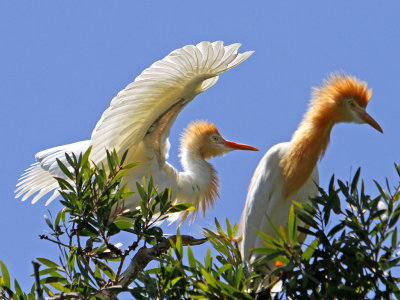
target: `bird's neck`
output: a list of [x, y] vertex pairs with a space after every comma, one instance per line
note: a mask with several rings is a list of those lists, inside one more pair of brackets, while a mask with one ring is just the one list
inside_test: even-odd
[[323, 108], [315, 107], [311, 107], [305, 116], [299, 127], [294, 134], [290, 143], [289, 149], [284, 155], [280, 162], [280, 166], [282, 169], [282, 174], [285, 180], [284, 189], [285, 196], [289, 196], [296, 192], [309, 178], [319, 159], [322, 158], [329, 143], [330, 133], [335, 122], [334, 120], [335, 112], [324, 108], [324, 111], [319, 111]]
[[194, 217], [200, 209], [203, 215], [207, 208], [212, 207], [218, 196], [219, 184], [219, 180], [216, 172], [212, 165], [205, 160], [200, 153], [199, 150], [183, 148], [181, 154], [181, 162], [184, 172], [181, 172], [179, 176], [179, 193], [181, 197], [180, 202], [183, 200], [188, 203], [194, 204], [196, 210], [193, 215]]

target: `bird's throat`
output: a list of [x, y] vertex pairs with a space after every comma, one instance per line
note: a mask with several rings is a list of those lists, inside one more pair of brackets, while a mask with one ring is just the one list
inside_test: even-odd
[[178, 180], [179, 190], [186, 190], [186, 194], [185, 198], [190, 199], [190, 202], [196, 207], [192, 217], [195, 217], [199, 210], [204, 217], [205, 209], [212, 207], [218, 197], [219, 183], [218, 175], [212, 165], [203, 159], [198, 153], [194, 153], [185, 148], [181, 154], [181, 161], [184, 171], [180, 173], [180, 177]]

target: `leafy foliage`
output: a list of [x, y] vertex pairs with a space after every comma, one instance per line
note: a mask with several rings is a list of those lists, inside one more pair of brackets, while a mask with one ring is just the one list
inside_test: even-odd
[[170, 251], [159, 259], [160, 263], [159, 267], [143, 272], [138, 278], [137, 282], [138, 287], [132, 295], [139, 299], [249, 299], [253, 299], [246, 289], [250, 278], [246, 273], [237, 242], [234, 236], [237, 232], [238, 224], [232, 228], [227, 218], [226, 222], [227, 232], [225, 233], [216, 219], [215, 221], [217, 232], [215, 232], [205, 229], [205, 234], [212, 246], [218, 253], [215, 258], [211, 256], [211, 252], [209, 248], [203, 262], [196, 260], [190, 246], [187, 247], [187, 252], [186, 256], [180, 239], [179, 238]]
[[[400, 256], [397, 224], [400, 216], [400, 184], [393, 191], [386, 181], [386, 191], [376, 182], [379, 194], [376, 198], [365, 194], [364, 182], [359, 183], [360, 169], [350, 183], [332, 178], [327, 191], [320, 188], [320, 196], [304, 203], [294, 203], [288, 217], [288, 231], [273, 226], [276, 235], [270, 236], [258, 231], [266, 246], [253, 251], [260, 256], [251, 266], [243, 262], [239, 251], [238, 224], [232, 226], [227, 218], [225, 229], [215, 220], [215, 231], [204, 229], [204, 233], [212, 247], [201, 260], [196, 259], [191, 246], [204, 242], [178, 233], [167, 240], [158, 224], [172, 213], [192, 209], [191, 205], [174, 205], [170, 198], [171, 190], [159, 191], [152, 179], [137, 185], [140, 202], [136, 209], [126, 210], [123, 201], [134, 194], [121, 183], [123, 178], [136, 164], [124, 165], [126, 152], [120, 160], [114, 152], [107, 152], [107, 166], [96, 166], [89, 163], [90, 150], [79, 156], [65, 154], [69, 165], [58, 162], [66, 177], [57, 178], [64, 208], [53, 217], [51, 213], [44, 217], [51, 233], [39, 237], [56, 245], [59, 251], [59, 261], [53, 261], [47, 258], [36, 258], [42, 267], [34, 275], [39, 285], [33, 284], [31, 290], [24, 293], [16, 280], [12, 281], [4, 263], [0, 260], [0, 299], [36, 299], [44, 291], [49, 298], [114, 299], [120, 292], [126, 292], [137, 299], [277, 299], [292, 298], [331, 299], [336, 298], [355, 299], [372, 298], [379, 299], [400, 298], [399, 283], [400, 279], [395, 277], [393, 270], [399, 267]], [[122, 234], [130, 234], [132, 242], [123, 248], [117, 241]], [[157, 266], [143, 270], [151, 260], [158, 260]], [[276, 268], [265, 272], [266, 263], [275, 262]], [[276, 289], [278, 283], [282, 283], [282, 289]], [[396, 169], [400, 177], [400, 168], [396, 164]], [[309, 238], [302, 244], [306, 234]]]
[[[330, 182], [328, 193], [320, 188], [320, 196], [313, 199], [308, 203], [295, 203], [295, 209], [291, 210], [288, 222], [289, 226], [287, 234], [280, 232], [277, 239], [261, 234], [267, 248], [253, 250], [262, 255], [256, 265], [261, 265], [273, 258], [277, 259], [279, 267], [272, 271], [271, 278], [274, 283], [281, 279], [285, 291], [275, 297], [279, 299], [289, 297], [296, 299], [300, 298], [325, 299], [341, 298], [346, 299], [388, 299], [393, 295], [400, 299], [399, 283], [400, 279], [393, 276], [392, 269], [400, 266], [400, 256], [397, 224], [400, 214], [400, 184], [393, 192], [387, 183], [387, 192], [376, 182], [380, 195], [374, 198], [365, 194], [364, 182], [359, 186], [360, 169], [359, 168], [351, 182], [344, 183], [338, 179], [336, 188], [334, 176]], [[311, 241], [308, 245], [300, 246], [301, 235], [296, 235], [296, 230], [307, 235]], [[396, 164], [396, 169], [400, 177], [400, 168]], [[269, 294], [268, 288], [264, 293]]]
[[[47, 258], [36, 258], [45, 267], [39, 272], [40, 280], [40, 288], [44, 290], [49, 297], [53, 297], [60, 292], [72, 295], [78, 295], [83, 298], [101, 297], [109, 295], [108, 289], [117, 285], [121, 279], [124, 263], [127, 257], [137, 249], [141, 243], [153, 245], [157, 244], [163, 237], [162, 229], [155, 224], [164, 219], [171, 213], [191, 209], [190, 205], [173, 205], [170, 198], [170, 189], [159, 192], [151, 177], [147, 184], [143, 180], [143, 185], [137, 184], [137, 188], [141, 198], [138, 209], [128, 210], [124, 208], [124, 200], [134, 194], [121, 184], [122, 177], [137, 164], [123, 165], [126, 153], [119, 159], [115, 152], [107, 152], [107, 166], [91, 166], [89, 161], [90, 147], [85, 153], [78, 156], [65, 154], [69, 165], [67, 166], [58, 160], [58, 164], [66, 178], [56, 178], [60, 187], [61, 203], [65, 206], [54, 218], [49, 211], [49, 216], [45, 216], [45, 220], [50, 230], [50, 235], [40, 235], [40, 238], [51, 242], [57, 245], [59, 250], [59, 260], [55, 262]], [[0, 280], [1, 295], [0, 299], [11, 299], [15, 297], [26, 299], [34, 295], [35, 285], [28, 296], [21, 293], [17, 281], [14, 286], [15, 292], [11, 290], [8, 272], [5, 266], [1, 263], [2, 276]], [[124, 231], [129, 231], [134, 238], [133, 242], [124, 249], [119, 248], [119, 243], [115, 244], [111, 241]]]

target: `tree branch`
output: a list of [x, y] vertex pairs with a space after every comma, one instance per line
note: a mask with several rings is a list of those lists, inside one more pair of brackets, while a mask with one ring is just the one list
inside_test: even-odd
[[[176, 244], [177, 236], [175, 235], [168, 238], [164, 238], [156, 245], [151, 248], [141, 247], [132, 259], [129, 265], [125, 271], [121, 275], [121, 280], [117, 283], [121, 285], [121, 286], [126, 287], [135, 280], [139, 272], [143, 271], [144, 268], [155, 258], [160, 256], [164, 252], [168, 250], [171, 246], [170, 240]], [[181, 235], [182, 244], [186, 246], [187, 245], [198, 245], [202, 244], [207, 241], [207, 238], [197, 239], [191, 236], [185, 235]]]
[[[176, 244], [177, 236], [175, 235], [168, 238], [168, 239], [163, 237], [159, 243], [151, 248], [147, 248], [144, 246], [138, 250], [138, 251], [132, 259], [129, 265], [124, 272], [120, 276], [121, 279], [116, 282], [115, 281], [113, 286], [117, 285], [125, 288], [135, 280], [140, 272], [154, 259], [161, 256], [162, 253], [168, 250], [171, 246], [170, 240], [171, 241]], [[185, 235], [181, 235], [182, 245], [186, 246], [189, 245], [199, 245], [204, 243], [208, 240], [205, 238], [197, 239], [191, 236]], [[99, 293], [107, 299], [117, 299], [116, 297], [118, 293], [105, 290]]]

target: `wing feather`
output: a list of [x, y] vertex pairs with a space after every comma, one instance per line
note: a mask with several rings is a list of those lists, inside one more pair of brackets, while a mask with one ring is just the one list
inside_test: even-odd
[[57, 159], [58, 159], [66, 165], [69, 166], [65, 156], [65, 153], [78, 155], [83, 152], [85, 152], [90, 145], [90, 141], [82, 141], [75, 143], [51, 148], [37, 153], [35, 157], [37, 161], [22, 175], [17, 184], [17, 189], [15, 190], [16, 198], [23, 196], [21, 200], [24, 201], [36, 192], [38, 192], [32, 200], [32, 204], [36, 202], [42, 197], [51, 191], [55, 190], [53, 194], [46, 203], [47, 206], [53, 199], [57, 197], [59, 193], [56, 189], [58, 188], [58, 183], [53, 177], [59, 177], [67, 179], [58, 166]]
[[318, 196], [318, 190], [315, 184], [318, 183], [318, 169], [315, 167], [310, 177], [304, 185], [297, 191], [289, 197], [284, 196], [283, 187], [284, 182], [281, 169], [279, 163], [284, 154], [289, 148], [290, 143], [281, 143], [272, 147], [265, 155], [260, 162], [254, 174], [252, 181], [250, 185], [242, 220], [243, 224], [243, 228], [242, 255], [245, 260], [251, 260], [256, 256], [251, 256], [251, 250], [263, 246], [263, 242], [254, 229], [257, 229], [269, 235], [275, 236], [275, 232], [269, 223], [265, 215], [267, 214], [271, 220], [277, 227], [282, 226], [287, 231], [287, 223], [290, 207], [293, 203], [292, 200], [299, 202], [305, 202], [311, 197]]
[[[219, 74], [241, 63], [250, 56], [253, 52], [237, 53], [240, 44], [224, 46], [222, 41], [212, 43], [208, 42], [202, 42], [196, 45], [188, 45], [173, 51], [163, 59], [154, 63], [141, 74], [112, 100], [110, 107], [106, 110], [93, 131], [91, 141], [93, 147], [91, 158], [96, 162], [105, 160], [105, 149], [115, 149], [120, 156], [128, 147], [132, 152], [144, 137], [152, 124], [170, 108], [183, 99], [187, 104], [198, 94], [213, 86], [217, 81]], [[165, 128], [169, 130], [170, 125]], [[172, 123], [175, 118], [171, 118]]]
[[280, 169], [279, 164], [280, 157], [287, 147], [288, 143], [281, 143], [270, 148], [262, 159], [257, 167], [252, 179], [249, 189], [243, 214], [243, 232], [242, 251], [243, 259], [247, 260], [250, 258], [251, 250], [254, 248], [262, 246], [262, 242], [255, 230], [255, 228], [264, 232], [271, 233], [265, 215], [270, 213], [270, 209], [275, 203], [280, 201], [283, 184], [283, 180]]

